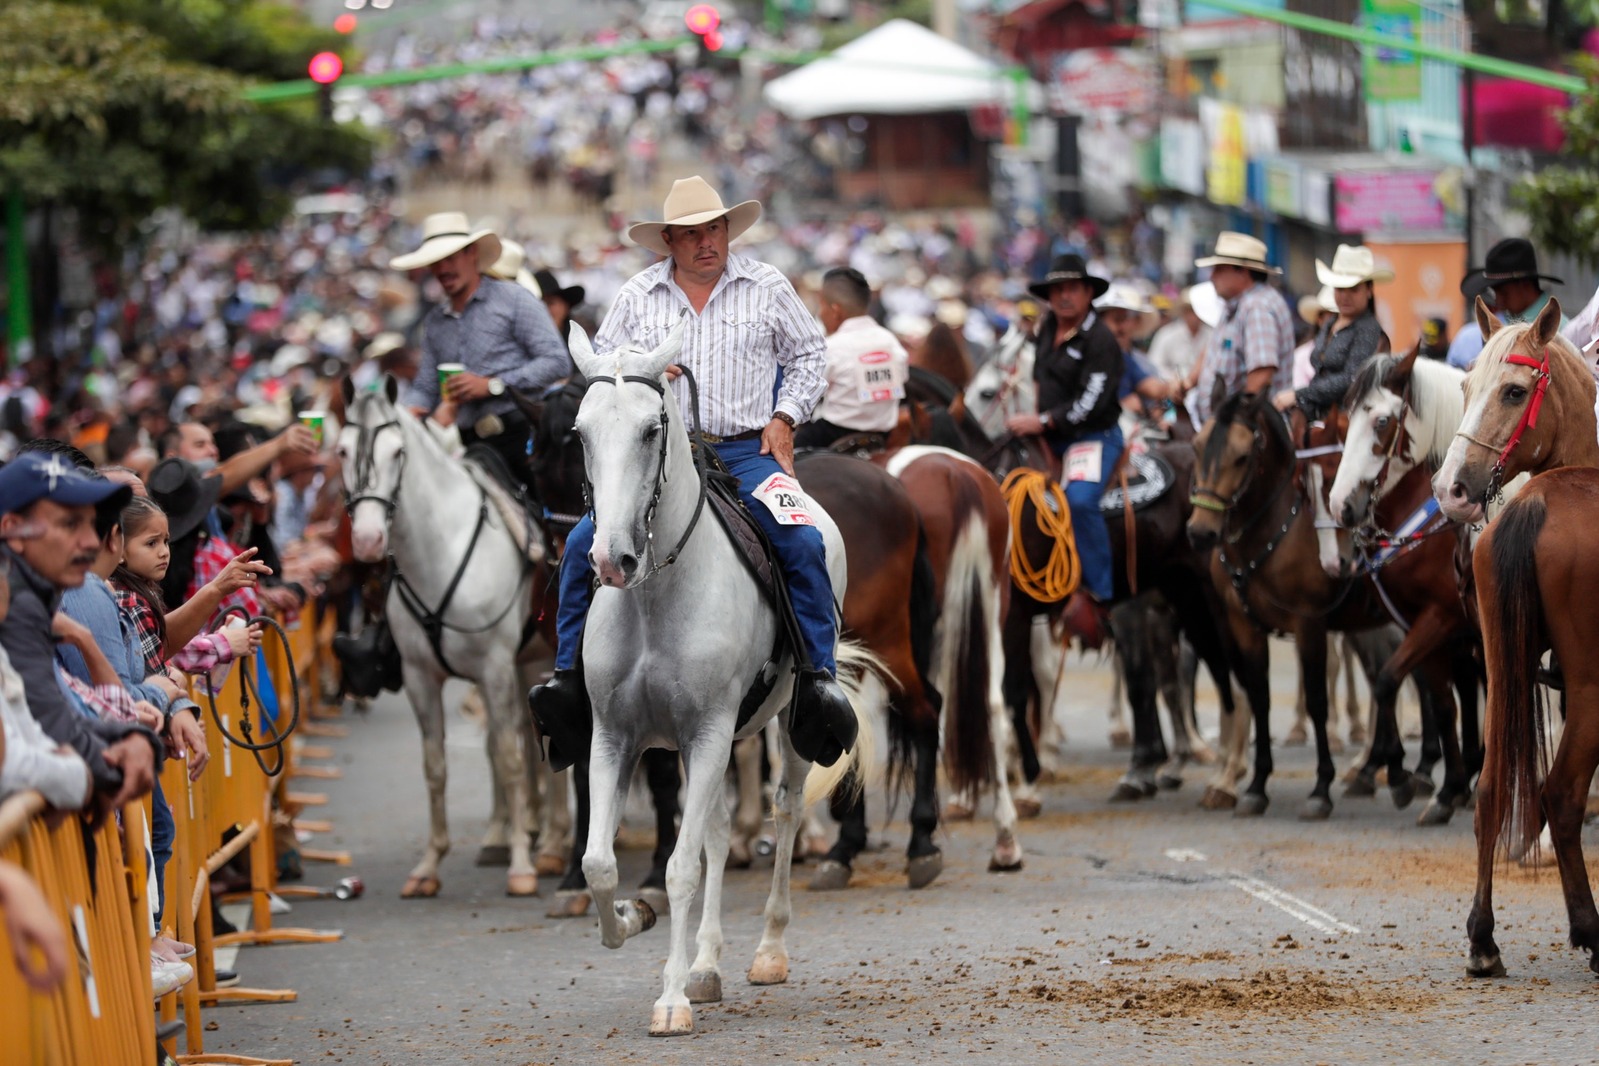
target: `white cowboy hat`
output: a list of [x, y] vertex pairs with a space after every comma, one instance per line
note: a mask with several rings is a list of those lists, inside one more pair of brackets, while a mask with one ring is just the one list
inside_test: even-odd
[[1317, 294], [1304, 296], [1299, 299], [1297, 309], [1300, 317], [1309, 324], [1316, 325], [1322, 313], [1337, 313], [1337, 308], [1332, 289], [1324, 284]]
[[478, 250], [478, 262], [481, 270], [487, 272], [501, 255], [501, 240], [489, 229], [471, 231], [465, 214], [460, 212], [445, 212], [427, 216], [422, 223], [423, 239], [418, 250], [391, 258], [390, 265], [394, 270], [407, 271], [429, 266], [466, 247], [476, 245]]
[[1195, 260], [1195, 266], [1201, 268], [1213, 267], [1219, 265], [1232, 265], [1273, 274], [1282, 274], [1281, 270], [1266, 263], [1266, 244], [1253, 236], [1231, 231], [1223, 231], [1218, 235], [1214, 255]]
[[501, 239], [501, 252], [496, 261], [483, 273], [500, 280], [513, 281], [530, 292], [536, 297], [542, 298], [543, 294], [539, 283], [525, 267], [525, 249], [520, 243], [507, 239]]
[[694, 226], [726, 215], [729, 241], [736, 239], [752, 226], [761, 215], [761, 204], [749, 199], [730, 208], [724, 206], [719, 194], [701, 177], [696, 175], [688, 178], [676, 180], [665, 200], [662, 222], [635, 222], [630, 224], [627, 235], [633, 242], [659, 255], [669, 255], [670, 251], [662, 235], [666, 226]]
[[1131, 285], [1124, 282], [1113, 282], [1102, 297], [1094, 304], [1099, 310], [1121, 309], [1140, 314], [1152, 312], [1153, 308], [1144, 295]]
[[1213, 328], [1220, 324], [1224, 311], [1224, 302], [1216, 291], [1213, 284], [1207, 281], [1190, 287], [1186, 292], [1189, 304], [1199, 319], [1206, 325]]
[[1377, 269], [1372, 251], [1365, 246], [1352, 246], [1340, 244], [1337, 248], [1330, 266], [1317, 259], [1315, 264], [1318, 281], [1323, 285], [1335, 289], [1351, 288], [1368, 281], [1377, 282], [1391, 282], [1395, 276], [1393, 270]]

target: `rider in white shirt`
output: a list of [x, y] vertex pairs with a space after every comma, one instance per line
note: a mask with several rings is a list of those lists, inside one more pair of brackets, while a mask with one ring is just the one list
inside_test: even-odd
[[865, 277], [854, 268], [839, 267], [825, 273], [820, 295], [820, 318], [827, 333], [826, 360], [827, 389], [811, 422], [797, 430], [795, 442], [798, 447], [824, 448], [853, 433], [871, 432], [886, 433], [895, 427], [909, 374], [909, 356], [896, 337], [867, 314], [871, 291]]

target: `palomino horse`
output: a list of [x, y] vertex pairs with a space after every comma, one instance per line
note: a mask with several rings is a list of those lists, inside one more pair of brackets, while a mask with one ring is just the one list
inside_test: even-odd
[[396, 403], [399, 385], [387, 377], [381, 390], [356, 394], [348, 379], [343, 386], [348, 416], [337, 445], [349, 498], [354, 556], [365, 563], [390, 558], [393, 572], [385, 612], [404, 663], [404, 687], [422, 732], [425, 775], [429, 793], [431, 830], [424, 854], [404, 885], [402, 897], [431, 897], [439, 891], [438, 864], [450, 848], [445, 799], [447, 769], [442, 688], [447, 677], [463, 677], [479, 685], [488, 714], [487, 746], [497, 800], [485, 847], [509, 846], [508, 892], [513, 895], [536, 894], [537, 876], [531, 853], [530, 779], [523, 753], [534, 749], [522, 701], [537, 654], [529, 639], [549, 577], [541, 533], [517, 513], [521, 509], [483, 470], [450, 457], [430, 431]]
[[[1494, 935], [1493, 864], [1499, 841], [1508, 837], [1513, 850], [1532, 846], [1545, 819], [1555, 849], [1574, 947], [1590, 952], [1589, 967], [1599, 973], [1599, 920], [1588, 879], [1580, 838], [1588, 790], [1599, 762], [1599, 731], [1593, 694], [1599, 690], [1599, 661], [1592, 655], [1599, 624], [1592, 597], [1599, 588], [1599, 564], [1586, 537], [1599, 521], [1599, 459], [1594, 412], [1595, 385], [1588, 367], [1570, 343], [1559, 336], [1559, 304], [1552, 299], [1532, 324], [1502, 326], [1478, 303], [1477, 316], [1487, 342], [1467, 381], [1467, 406], [1462, 429], [1433, 485], [1446, 512], [1465, 521], [1478, 521], [1499, 483], [1517, 473], [1539, 471], [1483, 532], [1472, 556], [1488, 684], [1484, 727], [1485, 757], [1476, 803], [1477, 882], [1467, 927], [1470, 944], [1468, 974], [1498, 977], [1506, 972]], [[1544, 651], [1552, 649], [1564, 676], [1567, 720], [1552, 762], [1545, 764], [1545, 714], [1537, 675]]]
[[[595, 524], [593, 563], [601, 582], [589, 613], [581, 655], [595, 721], [590, 760], [591, 823], [583, 864], [598, 909], [602, 944], [613, 949], [654, 924], [654, 912], [641, 901], [615, 901], [618, 876], [613, 842], [634, 767], [642, 751], [653, 746], [676, 748], [684, 758], [686, 785], [683, 824], [667, 870], [672, 930], [662, 992], [649, 1022], [652, 1036], [693, 1032], [692, 1003], [721, 1000], [721, 888], [731, 828], [723, 781], [735, 737], [754, 735], [790, 703], [792, 655], [784, 651], [767, 697], [741, 723], [740, 704], [767, 668], [780, 622], [721, 524], [704, 515], [707, 487], [691, 453], [690, 438], [664, 375], [681, 348], [684, 326], [681, 319], [653, 352], [626, 348], [598, 357], [581, 330], [571, 331], [573, 360], [590, 383], [575, 424], [583, 443]], [[808, 769], [784, 734], [784, 760], [776, 794], [776, 851], [764, 933], [748, 975], [754, 984], [783, 983], [789, 971], [784, 935], [791, 913], [788, 879]], [[867, 721], [850, 756], [812, 775], [813, 790], [825, 794], [865, 764], [875, 725]], [[811, 506], [809, 512], [825, 541], [834, 593], [848, 595], [843, 543], [831, 518]], [[839, 643], [840, 672], [848, 690], [872, 657], [843, 640]], [[689, 957], [690, 912], [704, 858], [705, 892], [696, 958]], [[862, 699], [857, 687], [849, 694], [858, 717]]]

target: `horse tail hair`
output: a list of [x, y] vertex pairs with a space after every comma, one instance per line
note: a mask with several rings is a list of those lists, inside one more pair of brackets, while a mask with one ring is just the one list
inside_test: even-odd
[[[1536, 674], [1545, 643], [1541, 600], [1534, 549], [1547, 517], [1546, 502], [1541, 496], [1524, 494], [1509, 505], [1489, 528], [1486, 558], [1491, 577], [1478, 581], [1479, 612], [1482, 619], [1487, 683], [1487, 704], [1483, 734], [1485, 757], [1479, 788], [1487, 801], [1478, 832], [1492, 832], [1496, 841], [1509, 837], [1513, 852], [1535, 847], [1541, 828], [1540, 788], [1546, 762], [1544, 705]], [[1478, 567], [1485, 553], [1479, 552]]]
[[839, 638], [835, 654], [837, 678], [847, 697], [858, 722], [857, 740], [851, 752], [828, 767], [813, 765], [806, 776], [803, 794], [805, 807], [832, 796], [842, 786], [850, 799], [881, 778], [883, 768], [879, 758], [880, 734], [885, 734], [891, 672], [885, 662], [864, 645], [852, 639]]
[[994, 733], [990, 719], [995, 667], [993, 635], [996, 631], [998, 594], [995, 583], [987, 529], [980, 505], [966, 510], [967, 516], [958, 533], [948, 566], [936, 662], [936, 682], [945, 694], [945, 764], [952, 789], [959, 794], [980, 789], [995, 784]]
[[887, 717], [890, 746], [887, 757], [887, 775], [890, 791], [897, 795], [914, 765], [918, 732], [921, 727], [936, 728], [944, 698], [933, 682], [932, 665], [939, 608], [937, 599], [936, 580], [928, 554], [925, 529], [918, 522], [918, 541], [913, 561], [908, 604], [909, 639], [912, 663], [933, 718], [930, 725], [914, 722], [909, 713], [891, 712]]

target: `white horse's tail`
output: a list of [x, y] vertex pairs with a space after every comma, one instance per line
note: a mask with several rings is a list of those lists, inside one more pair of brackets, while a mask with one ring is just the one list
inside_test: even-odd
[[999, 612], [999, 594], [986, 523], [982, 512], [974, 509], [966, 518], [956, 538], [947, 567], [932, 668], [934, 686], [944, 695], [941, 735], [945, 766], [955, 793], [975, 793], [996, 784], [995, 745], [1008, 727], [1000, 684], [1004, 671]]
[[886, 737], [889, 669], [883, 660], [857, 641], [845, 638], [838, 640], [836, 652], [837, 678], [855, 713], [858, 725], [857, 740], [852, 751], [829, 767], [813, 765], [806, 777], [804, 788], [804, 802], [806, 806], [829, 797], [848, 780], [850, 789], [858, 791], [877, 781], [883, 772], [878, 753], [884, 749], [881, 738]]

